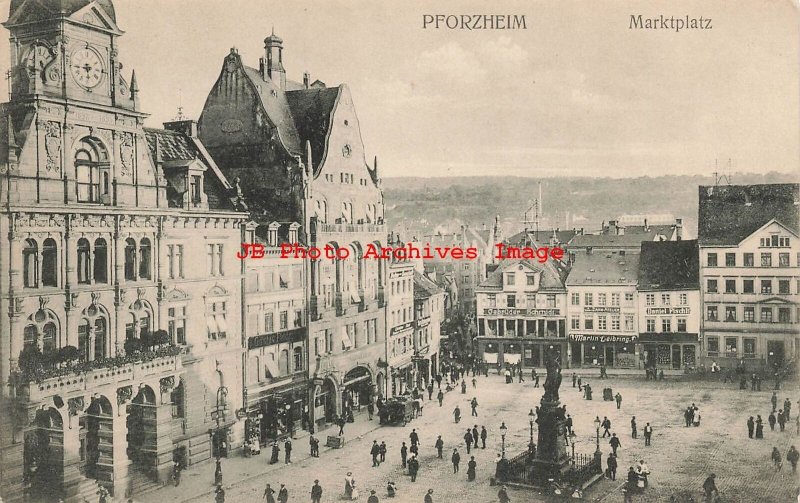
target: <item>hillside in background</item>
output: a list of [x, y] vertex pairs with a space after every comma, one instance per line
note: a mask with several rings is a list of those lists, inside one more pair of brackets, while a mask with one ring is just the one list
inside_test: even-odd
[[[506, 234], [523, 228], [524, 213], [538, 196], [538, 181], [542, 183], [542, 214], [539, 228], [583, 228], [588, 232], [599, 229], [602, 222], [627, 214], [670, 214], [683, 220], [689, 237], [696, 236], [698, 204], [698, 186], [715, 184], [712, 176], [665, 175], [657, 177], [617, 178], [561, 177], [537, 179], [533, 178], [497, 176], [424, 178], [420, 177], [384, 178], [386, 213], [389, 226], [405, 238], [438, 229], [453, 232], [463, 223], [474, 226], [489, 225], [498, 215]], [[755, 184], [797, 182], [799, 177], [787, 174], [772, 172], [764, 174], [738, 173], [728, 176], [733, 184]]]

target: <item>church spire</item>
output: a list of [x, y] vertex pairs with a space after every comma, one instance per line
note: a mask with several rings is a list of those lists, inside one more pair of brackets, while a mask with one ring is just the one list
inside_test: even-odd
[[282, 62], [283, 40], [274, 33], [274, 26], [271, 35], [264, 39], [265, 47], [265, 60], [264, 77], [271, 80], [281, 89], [286, 90], [286, 74]]

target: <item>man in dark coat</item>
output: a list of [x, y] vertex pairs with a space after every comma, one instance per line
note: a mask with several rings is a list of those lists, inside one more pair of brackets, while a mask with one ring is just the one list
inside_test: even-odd
[[751, 440], [752, 439], [754, 435], [755, 423], [753, 416], [750, 416], [747, 422], [748, 436]]
[[375, 439], [371, 448], [370, 453], [372, 457], [372, 466], [374, 467], [378, 467], [380, 463], [378, 459], [378, 457], [380, 453], [380, 448]]
[[437, 457], [440, 459], [444, 458], [443, 457], [443, 446], [444, 444], [440, 434], [435, 443], [435, 447], [437, 450]]
[[477, 409], [478, 404], [477, 400], [474, 396], [471, 402], [471, 415], [476, 417], [478, 416]]
[[618, 465], [616, 456], [612, 454], [607, 459], [607, 464], [608, 468], [609, 476], [612, 481], [616, 479], [616, 473]]
[[482, 447], [480, 448], [485, 449], [486, 447], [486, 441], [488, 434], [486, 429], [485, 426], [481, 426], [480, 438], [482, 443]]
[[412, 429], [412, 431], [409, 436], [410, 437], [410, 441], [412, 445], [417, 445], [419, 442], [419, 437], [415, 429]]
[[402, 445], [400, 450], [402, 466], [404, 468], [406, 468], [407, 463], [407, 459], [408, 449], [405, 443], [406, 442], [402, 442]]
[[756, 424], [756, 429], [755, 438], [758, 439], [763, 439], [763, 421], [760, 415], [757, 415]]
[[618, 392], [615, 396], [616, 405], [618, 410], [621, 408], [622, 399], [622, 395]]
[[312, 503], [320, 503], [322, 496], [323, 492], [322, 488], [319, 484], [319, 480], [315, 480], [313, 485], [311, 489], [311, 497]]
[[510, 503], [511, 501], [508, 495], [506, 486], [502, 486], [500, 490], [498, 492], [498, 499], [500, 503]]
[[387, 445], [386, 447], [385, 441], [382, 441], [380, 445], [380, 461], [381, 463], [385, 461], [387, 450]]
[[[474, 481], [476, 477], [476, 468], [477, 464], [475, 460], [474, 456], [471, 456], [470, 460], [468, 463], [468, 469], [467, 471], [468, 481]], [[521, 371], [520, 374], [521, 376]]]
[[770, 400], [771, 402], [772, 408], [772, 412], [775, 412], [777, 409], [777, 405], [778, 399], [775, 391], [773, 393]]
[[575, 373], [573, 373], [572, 376], [572, 387], [575, 388], [576, 386], [576, 381], [577, 377]]
[[621, 443], [615, 433], [613, 433], [611, 438], [609, 442], [609, 443], [612, 448], [613, 453], [616, 457], [617, 449], [621, 447]]
[[475, 424], [472, 430], [473, 441], [473, 445], [477, 448], [479, 439], [479, 434], [477, 426]]
[[443, 393], [440, 388], [437, 394], [437, 399], [439, 403], [439, 406], [442, 407], [443, 403], [443, 397], [444, 397]]
[[784, 415], [786, 422], [789, 422], [790, 418], [791, 405], [791, 401], [787, 398], [786, 398], [783, 405]]
[[415, 482], [419, 468], [419, 462], [416, 457], [417, 456], [412, 456], [408, 462], [408, 468], [412, 483]]
[[471, 432], [468, 428], [464, 436], [464, 442], [465, 440], [467, 454], [471, 453], [470, 452], [471, 447], [473, 439], [473, 437]]
[[370, 401], [367, 406], [368, 418], [368, 420], [372, 420], [373, 418], [374, 410], [374, 406], [372, 402], [373, 401]]
[[566, 423], [566, 432], [569, 436], [573, 434], [573, 419], [571, 415], [567, 414]]
[[800, 460], [800, 454], [797, 450], [793, 444], [788, 451], [786, 457], [787, 461], [791, 463], [793, 473], [796, 473], [797, 469], [798, 460]]
[[691, 408], [687, 408], [684, 412], [685, 426], [687, 427], [691, 426], [692, 419], [693, 415]]
[[631, 438], [636, 439], [638, 435], [637, 430], [636, 416], [632, 416], [631, 423]]
[[278, 502], [281, 503], [287, 503], [289, 497], [288, 490], [283, 483], [282, 485], [281, 483], [281, 487], [278, 493]]
[[775, 429], [776, 421], [777, 423], [776, 417], [774, 411], [769, 414], [768, 418], [768, 422], [772, 431], [776, 430]]
[[604, 415], [604, 419], [601, 424], [601, 425], [604, 429], [604, 431], [601, 438], [605, 438], [608, 434], [608, 436], [611, 436], [610, 427], [611, 429], [611, 421], [605, 416]]
[[457, 473], [459, 471], [460, 455], [456, 448], [453, 452], [451, 459], [453, 466], [453, 473]]
[[376, 494], [376, 490], [370, 490], [370, 495], [367, 500], [367, 503], [379, 503], [379, 500]]
[[284, 445], [285, 457], [285, 464], [291, 464], [291, 460], [292, 444], [291, 439], [287, 439]]
[[220, 458], [216, 460], [215, 471], [214, 480], [215, 480], [214, 484], [218, 486], [223, 483], [222, 482], [222, 470]]
[[428, 490], [424, 498], [424, 503], [433, 503], [433, 499], [432, 495], [433, 493], [433, 489], [428, 489]]
[[715, 484], [715, 476], [713, 472], [704, 482], [702, 486], [706, 497], [706, 501], [711, 501], [712, 496], [714, 493], [719, 494], [719, 492]]

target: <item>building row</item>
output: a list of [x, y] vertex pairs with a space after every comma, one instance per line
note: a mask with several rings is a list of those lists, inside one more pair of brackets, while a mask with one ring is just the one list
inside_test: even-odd
[[[624, 368], [685, 369], [713, 363], [731, 368], [743, 362], [748, 368], [776, 369], [800, 353], [800, 245], [799, 241], [800, 184], [769, 184], [742, 186], [700, 186], [698, 240], [683, 240], [681, 220], [669, 226], [621, 225], [612, 220], [599, 234], [572, 233], [559, 240], [557, 234], [543, 231], [544, 246], [557, 240], [568, 252], [565, 262], [501, 261], [476, 290], [478, 335], [475, 339], [477, 354], [488, 364], [521, 364], [528, 367], [542, 366], [545, 351], [556, 351], [569, 367], [606, 366]], [[528, 231], [509, 240], [511, 245], [537, 245], [534, 236]]]
[[[4, 501], [39, 500], [82, 501], [95, 498], [100, 485], [120, 499], [166, 482], [175, 462], [183, 466], [226, 456], [249, 440], [272, 441], [352, 415], [372, 401], [426, 385], [439, 369], [439, 326], [446, 296], [416, 265], [362, 259], [364, 247], [388, 243], [377, 160], [367, 164], [354, 102], [346, 85], [329, 87], [305, 74], [302, 83], [288, 79], [283, 64], [283, 41], [273, 34], [265, 39], [264, 56], [251, 68], [233, 48], [224, 59], [198, 122], [181, 119], [147, 129], [135, 74], [123, 75], [119, 58], [120, 30], [112, 0], [40, 1], [12, 0], [6, 27], [11, 34], [10, 101], [0, 105], [0, 235], [0, 446], [0, 494]], [[348, 260], [281, 258], [281, 242], [351, 250]], [[244, 243], [261, 245], [263, 257], [241, 259]]]

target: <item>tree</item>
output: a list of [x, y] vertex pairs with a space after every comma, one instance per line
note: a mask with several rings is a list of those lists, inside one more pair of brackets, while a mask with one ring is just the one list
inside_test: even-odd
[[142, 343], [139, 339], [133, 338], [125, 341], [124, 346], [125, 352], [127, 356], [131, 356], [141, 351], [142, 347]]
[[166, 330], [160, 329], [155, 331], [153, 335], [154, 343], [160, 347], [162, 347], [171, 343], [171, 338], [169, 334]]
[[58, 363], [64, 363], [70, 366], [75, 361], [79, 359], [80, 355], [79, 349], [72, 345], [68, 345], [63, 347], [58, 350], [58, 357], [57, 359]]
[[37, 345], [30, 345], [23, 348], [18, 360], [20, 369], [25, 375], [33, 375], [41, 369], [43, 362], [43, 356]]

